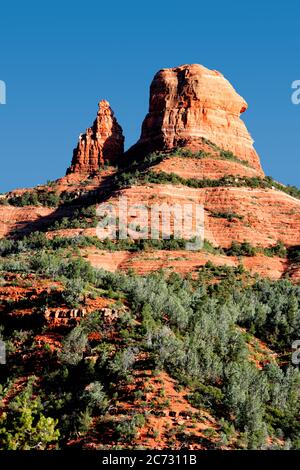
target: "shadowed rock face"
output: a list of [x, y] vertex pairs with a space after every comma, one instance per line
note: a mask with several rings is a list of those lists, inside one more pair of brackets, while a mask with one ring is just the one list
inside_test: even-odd
[[71, 167], [67, 170], [67, 174], [74, 173], [87, 173], [91, 174], [97, 172], [105, 164], [115, 165], [124, 152], [124, 139], [122, 129], [118, 123], [108, 102], [104, 100], [100, 101], [96, 120], [94, 121], [93, 126], [87, 129], [85, 134], [80, 135], [77, 147], [74, 151]]
[[127, 153], [127, 158], [136, 158], [140, 155], [156, 150], [170, 149], [174, 147], [186, 147], [196, 150], [201, 148], [200, 138], [204, 137], [226, 150], [230, 150], [239, 158], [245, 160], [261, 174], [262, 174], [259, 158], [253, 147], [253, 141], [239, 115], [247, 109], [247, 104], [220, 72], [210, 70], [198, 64], [193, 64], [167, 69], [162, 69], [155, 75], [150, 88], [150, 99], [149, 112], [144, 120], [140, 139]]

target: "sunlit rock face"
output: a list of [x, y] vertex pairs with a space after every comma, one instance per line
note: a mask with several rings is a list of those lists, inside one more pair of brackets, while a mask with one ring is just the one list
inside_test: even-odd
[[106, 100], [102, 100], [99, 104], [97, 116], [92, 126], [86, 130], [86, 133], [80, 135], [77, 147], [74, 151], [72, 163], [67, 173], [95, 173], [106, 164], [115, 165], [122, 156], [124, 152], [124, 140], [122, 128], [118, 123], [110, 106]]
[[220, 72], [208, 69], [201, 65], [193, 64], [160, 70], [155, 76], [150, 87], [150, 98], [149, 111], [143, 123], [140, 140], [127, 152], [127, 158], [134, 158], [154, 150], [170, 149], [174, 147], [186, 147], [196, 150], [201, 148], [201, 138], [206, 138], [226, 150], [230, 150], [239, 158], [246, 161], [262, 175], [262, 171], [259, 158], [253, 146], [253, 140], [240, 116], [247, 108], [247, 104]]

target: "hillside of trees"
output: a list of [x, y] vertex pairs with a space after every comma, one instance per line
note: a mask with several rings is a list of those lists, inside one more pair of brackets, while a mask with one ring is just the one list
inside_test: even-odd
[[[217, 424], [210, 436], [192, 436], [183, 430], [174, 430], [173, 448], [188, 448], [191, 441], [204, 448], [268, 449], [300, 449], [300, 371], [291, 361], [291, 344], [298, 338], [300, 323], [300, 287], [287, 280], [271, 281], [250, 276], [243, 268], [217, 268], [210, 263], [200, 270], [194, 279], [160, 271], [144, 277], [132, 273], [112, 273], [94, 269], [82, 258], [42, 249], [34, 254], [26, 251], [4, 254], [1, 259], [0, 285], [3, 289], [30, 285], [35, 278], [49, 283], [49, 288], [35, 304], [24, 295], [21, 300], [12, 298], [2, 301], [0, 321], [1, 338], [7, 346], [7, 365], [1, 365], [0, 389], [2, 404], [0, 423], [0, 449], [63, 449], [76, 439], [81, 443], [93, 431], [99, 448], [134, 447], [140, 429], [147, 427], [149, 416], [158, 411], [143, 399], [143, 390], [136, 390], [133, 397], [128, 391], [124, 399], [133, 404], [124, 419], [117, 419], [114, 411], [124, 392], [135, 381], [135, 372], [143, 368], [157, 374], [163, 371], [176, 381], [179, 390], [186, 390], [187, 401], [200, 412], [207, 410]], [[88, 298], [107, 300], [116, 313], [114, 321], [108, 322], [102, 310], [94, 309], [78, 323], [57, 328], [46, 323], [44, 317], [45, 306], [77, 308], [83, 307]], [[59, 348], [44, 344], [42, 350], [37, 347], [37, 338], [48, 333], [57, 338]], [[15, 311], [31, 308], [32, 314], [19, 320], [14, 319]], [[110, 422], [109, 442], [105, 441], [104, 423]], [[172, 402], [160, 406], [172, 409]]]

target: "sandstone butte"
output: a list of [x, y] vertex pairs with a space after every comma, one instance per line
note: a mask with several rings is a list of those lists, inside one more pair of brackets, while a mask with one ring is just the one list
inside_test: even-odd
[[150, 96], [149, 111], [142, 125], [141, 139], [127, 152], [128, 157], [137, 157], [142, 154], [146, 154], [155, 150], [170, 149], [177, 147], [187, 147], [193, 150], [202, 149], [202, 138], [206, 138], [225, 150], [230, 150], [239, 158], [248, 162], [258, 173], [263, 174], [259, 158], [253, 146], [253, 141], [247, 129], [240, 116], [248, 107], [247, 103], [233, 88], [220, 72], [208, 69], [202, 65], [194, 64], [161, 70], [155, 75], [150, 88]]
[[[133, 159], [137, 161], [152, 151], [163, 151], [172, 154], [172, 149], [179, 147], [205, 152], [205, 158], [196, 158], [179, 154], [166, 159], [150, 169], [155, 172], [173, 173], [184, 178], [204, 179], [218, 179], [228, 175], [243, 177], [264, 177], [259, 158], [253, 146], [253, 142], [240, 116], [247, 108], [246, 102], [234, 89], [221, 73], [195, 64], [160, 70], [155, 76], [150, 87], [150, 100], [149, 111], [144, 120], [140, 140], [125, 153], [123, 133], [107, 101], [100, 101], [98, 113], [94, 124], [81, 136], [66, 176], [54, 182], [57, 193], [68, 192], [80, 196], [98, 193], [98, 198], [116, 204], [119, 193], [127, 196], [129, 203], [159, 204], [188, 203], [192, 200], [205, 206], [205, 237], [215, 246], [226, 248], [234, 241], [249, 241], [252, 245], [265, 247], [275, 245], [279, 239], [288, 247], [300, 246], [300, 200], [274, 188], [224, 186], [192, 188], [182, 185], [163, 184], [135, 185], [123, 189], [116, 193], [111, 185], [111, 178], [116, 171], [112, 165], [129, 166]], [[208, 255], [203, 253], [156, 252], [141, 254], [119, 252], [108, 256], [96, 248], [82, 252], [95, 266], [115, 270], [131, 267], [141, 273], [160, 268], [164, 266], [182, 273], [196, 271], [210, 256], [215, 264], [237, 265], [241, 261], [250, 271], [274, 278], [279, 278], [287, 274], [295, 280], [300, 280], [300, 267], [289, 259], [261, 256], [236, 259], [232, 257]], [[58, 208], [0, 205], [0, 237], [22, 234], [37, 230], [45, 231], [48, 237], [56, 236], [97, 235], [94, 227], [52, 230], [55, 221], [71, 215], [74, 208], [62, 205]], [[223, 217], [214, 217], [216, 213], [234, 213], [240, 216], [231, 221]], [[219, 153], [222, 148], [233, 153], [235, 158], [226, 158]], [[26, 190], [17, 190], [7, 196], [23, 193]]]

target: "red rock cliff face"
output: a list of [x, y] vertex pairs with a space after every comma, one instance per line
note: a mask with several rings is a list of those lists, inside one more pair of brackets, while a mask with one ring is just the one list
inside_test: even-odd
[[177, 146], [190, 148], [196, 150], [201, 145], [197, 142], [201, 136], [208, 139], [223, 149], [232, 151], [237, 157], [246, 161], [261, 174], [263, 173], [260, 164], [259, 158], [253, 147], [253, 141], [239, 115], [247, 109], [247, 104], [220, 72], [210, 70], [198, 64], [193, 64], [167, 69], [162, 69], [155, 75], [150, 88], [150, 101], [149, 112], [143, 122], [141, 136], [138, 142], [128, 151], [127, 156], [135, 158], [139, 155], [155, 150], [169, 149]]
[[124, 152], [124, 139], [122, 129], [118, 123], [108, 102], [104, 100], [100, 101], [96, 120], [94, 122], [93, 126], [87, 129], [85, 134], [80, 135], [77, 147], [74, 151], [71, 167], [67, 170], [67, 174], [72, 173], [96, 173], [105, 163], [115, 165], [122, 156]]

